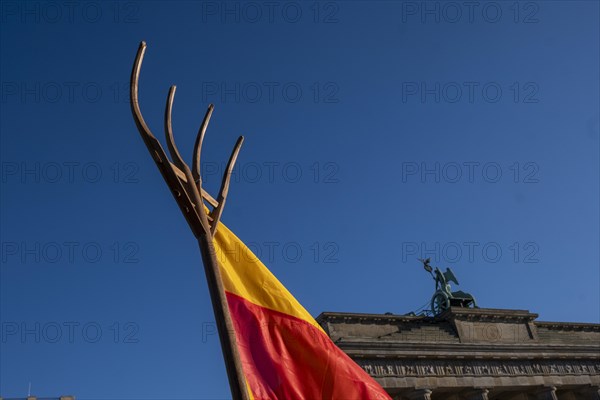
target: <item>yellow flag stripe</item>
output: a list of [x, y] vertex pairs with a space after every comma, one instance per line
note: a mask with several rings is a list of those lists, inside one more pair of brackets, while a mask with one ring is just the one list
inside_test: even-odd
[[287, 314], [306, 321], [323, 331], [321, 327], [306, 310], [239, 238], [224, 225], [220, 223], [215, 237], [214, 243], [217, 259], [220, 266], [225, 290], [244, 298], [255, 304], [269, 309]]
[[251, 389], [250, 385], [247, 380], [246, 378], [246, 384], [247, 392], [249, 396], [250, 400], [254, 400], [254, 396]]

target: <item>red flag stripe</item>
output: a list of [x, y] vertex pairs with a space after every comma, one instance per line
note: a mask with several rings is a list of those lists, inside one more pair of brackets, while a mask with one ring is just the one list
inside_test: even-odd
[[302, 319], [257, 305], [233, 293], [226, 292], [228, 303], [235, 329], [245, 376], [255, 400], [294, 399], [311, 400], [323, 399], [342, 400], [365, 400], [374, 399], [381, 400], [390, 398], [384, 390], [328, 338], [324, 332]]

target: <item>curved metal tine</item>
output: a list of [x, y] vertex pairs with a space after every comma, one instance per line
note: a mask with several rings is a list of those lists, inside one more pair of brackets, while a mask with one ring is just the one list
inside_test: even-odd
[[143, 40], [139, 46], [134, 63], [130, 79], [130, 105], [136, 126], [146, 145], [149, 149], [153, 158], [158, 162], [163, 163], [164, 161], [168, 161], [167, 157], [160, 143], [152, 133], [150, 129], [147, 125], [142, 115], [139, 104], [138, 90], [139, 86], [139, 77], [146, 48], [146, 44]]
[[202, 197], [199, 191], [194, 184], [190, 169], [183, 160], [175, 144], [172, 128], [172, 109], [176, 87], [175, 85], [171, 86], [167, 100], [165, 111], [165, 134], [169, 151], [172, 157], [174, 164], [183, 172], [186, 177], [186, 181], [184, 184], [187, 194], [190, 198], [195, 206], [196, 210], [195, 210], [203, 226], [208, 227], [209, 225], [204, 212], [202, 212]]
[[174, 84], [170, 88], [166, 103], [165, 112], [164, 122], [165, 134], [168, 148], [174, 163], [178, 168], [185, 172], [185, 163], [178, 150], [175, 144], [174, 139], [172, 128], [172, 109], [176, 87]]
[[217, 198], [218, 206], [211, 212], [211, 216], [213, 220], [211, 230], [212, 236], [216, 232], [219, 221], [222, 214], [228, 193], [231, 175], [232, 172], [239, 153], [244, 140], [244, 136], [240, 136], [237, 141], [235, 145], [227, 165], [226, 171], [223, 178], [218, 197]]
[[208, 108], [202, 123], [198, 132], [196, 140], [193, 151], [192, 172], [193, 178], [197, 185], [199, 191], [200, 191], [202, 184], [200, 166], [200, 162], [202, 146], [205, 134], [211, 117], [214, 110], [213, 104], [210, 104]]
[[144, 120], [139, 106], [138, 89], [139, 76], [146, 48], [146, 43], [142, 41], [139, 46], [136, 56], [130, 80], [130, 99], [132, 112], [137, 126], [140, 132], [151, 137], [154, 137]]

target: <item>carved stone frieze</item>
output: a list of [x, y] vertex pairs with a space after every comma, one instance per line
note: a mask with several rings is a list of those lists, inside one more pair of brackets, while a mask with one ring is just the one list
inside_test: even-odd
[[357, 363], [367, 372], [374, 377], [401, 377], [412, 376], [421, 377], [434, 376], [438, 377], [453, 376], [523, 376], [546, 375], [600, 375], [600, 361], [594, 360], [464, 360], [430, 360], [408, 359], [357, 359]]

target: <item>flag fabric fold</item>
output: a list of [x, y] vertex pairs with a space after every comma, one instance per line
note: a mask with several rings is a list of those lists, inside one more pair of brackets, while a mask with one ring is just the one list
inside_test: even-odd
[[243, 369], [250, 395], [254, 400], [326, 400], [382, 400], [391, 398], [377, 382], [335, 345], [315, 320], [239, 238], [220, 222], [214, 240], [215, 250], [221, 273], [229, 310], [232, 318]]

